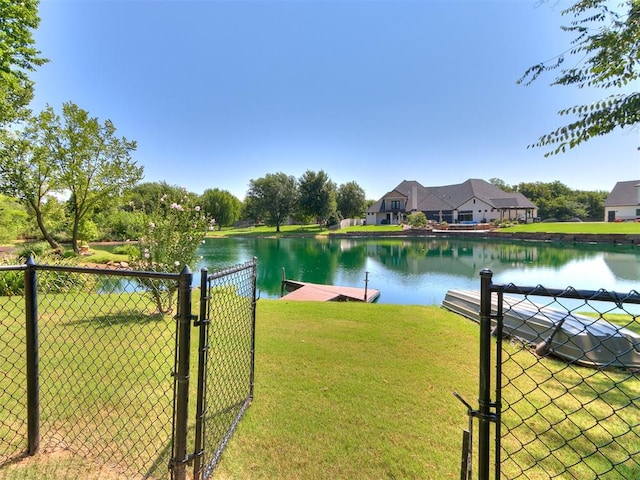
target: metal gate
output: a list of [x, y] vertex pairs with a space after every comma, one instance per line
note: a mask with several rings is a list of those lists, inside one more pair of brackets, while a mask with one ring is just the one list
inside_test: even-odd
[[[581, 479], [640, 479], [640, 418], [637, 405], [640, 399], [640, 294], [636, 291], [624, 294], [602, 290], [595, 291], [577, 290], [571, 287], [562, 290], [533, 287], [493, 284], [491, 270], [483, 270], [481, 274], [479, 395], [477, 410], [468, 405], [469, 429], [464, 434], [461, 480], [471, 479], [475, 470], [470, 459], [477, 458], [477, 479], [502, 478], [509, 480], [543, 478]], [[475, 458], [471, 447], [473, 424], [476, 418], [478, 422], [478, 451]]]
[[[188, 463], [193, 462], [193, 479], [204, 480], [209, 478], [221, 456], [222, 452], [253, 397], [255, 336], [256, 276], [256, 258], [249, 262], [209, 274], [206, 269], [201, 270], [200, 287], [200, 315], [192, 318], [194, 327], [188, 319], [179, 328], [176, 361], [176, 376], [174, 457], [171, 465], [172, 479], [185, 480]], [[189, 362], [192, 357], [190, 342], [193, 331], [198, 336], [195, 405], [190, 407]], [[186, 311], [192, 311], [187, 295], [179, 307]], [[195, 428], [189, 431], [188, 420], [191, 411], [195, 416]], [[188, 453], [189, 434], [193, 434], [193, 451]]]
[[[38, 265], [30, 258], [25, 265], [0, 265], [0, 400], [0, 468], [15, 469], [21, 458], [41, 453], [38, 468], [46, 468], [50, 478], [82, 476], [108, 465], [109, 471], [127, 478], [205, 479], [210, 476], [227, 442], [253, 397], [256, 289], [256, 260], [212, 273], [201, 271], [199, 315], [193, 315], [194, 276], [186, 266], [181, 273], [145, 272], [122, 269], [91, 268], [63, 265]], [[148, 290], [154, 287], [162, 293], [178, 291], [178, 312], [173, 316], [159, 312]], [[70, 461], [55, 461], [47, 452], [63, 453]]]

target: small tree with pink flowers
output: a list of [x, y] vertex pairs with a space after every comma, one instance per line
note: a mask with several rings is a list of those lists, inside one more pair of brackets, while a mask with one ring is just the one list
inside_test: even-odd
[[[139, 239], [137, 255], [132, 260], [132, 265], [136, 268], [145, 271], [179, 273], [186, 264], [193, 269], [197, 261], [197, 249], [202, 242], [208, 230], [212, 228], [213, 220], [207, 218], [200, 206], [196, 204], [195, 197], [181, 188], [177, 199], [175, 195], [165, 194], [160, 198], [158, 207], [153, 214], [148, 214], [144, 235]], [[172, 313], [175, 295], [177, 288], [176, 282], [153, 279], [140, 279], [141, 283], [153, 297], [159, 313]]]

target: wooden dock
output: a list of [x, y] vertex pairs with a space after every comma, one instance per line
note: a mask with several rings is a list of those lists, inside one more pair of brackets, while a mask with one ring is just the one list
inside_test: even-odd
[[294, 281], [282, 279], [282, 295], [281, 300], [307, 301], [345, 301], [372, 302], [376, 300], [381, 293], [377, 290], [364, 288], [337, 286]]

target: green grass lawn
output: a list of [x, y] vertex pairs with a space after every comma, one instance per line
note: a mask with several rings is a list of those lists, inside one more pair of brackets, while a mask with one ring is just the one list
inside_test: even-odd
[[[343, 229], [329, 229], [316, 225], [285, 225], [280, 227], [281, 232], [277, 233], [275, 227], [265, 226], [242, 228], [224, 228], [220, 231], [211, 232], [208, 236], [212, 237], [231, 236], [260, 236], [264, 237], [279, 236], [307, 236], [341, 234], [367, 234], [378, 233], [382, 235], [389, 232], [397, 232], [403, 229], [398, 225], [368, 225], [347, 227]], [[622, 222], [618, 223], [604, 222], [566, 222], [546, 223], [542, 222], [529, 224], [517, 225], [511, 227], [498, 229], [497, 232], [514, 233], [522, 232], [583, 234], [640, 234], [640, 222]]]
[[562, 233], [573, 234], [640, 234], [640, 222], [621, 222], [617, 223], [613, 222], [541, 222], [537, 223], [519, 225], [497, 230], [500, 232], [512, 233], [521, 232]]
[[280, 225], [280, 232], [276, 232], [276, 227], [263, 225], [241, 228], [233, 228], [225, 227], [221, 230], [215, 230], [208, 233], [207, 237], [238, 236], [252, 236], [261, 237], [284, 236], [304, 236], [327, 235], [330, 230], [323, 226], [316, 224], [311, 224], [307, 225]]
[[357, 479], [390, 478], [459, 479], [461, 430], [467, 423], [466, 410], [451, 394], [455, 389], [471, 401], [477, 396], [477, 325], [436, 307], [340, 303], [259, 301], [258, 308], [255, 399], [224, 454], [215, 479]]
[[[456, 390], [474, 406], [478, 400], [478, 325], [439, 307], [349, 303], [290, 302], [281, 300], [260, 300], [256, 306], [255, 399], [230, 441], [213, 479], [355, 479], [390, 478], [439, 480], [460, 478], [461, 435], [467, 424], [466, 409], [451, 394]], [[111, 465], [121, 457], [153, 463], [151, 478], [165, 478], [170, 417], [171, 360], [173, 336], [170, 319], [111, 313], [113, 305], [100, 296], [52, 295], [42, 299], [41, 342], [44, 428], [40, 431], [45, 439], [54, 431], [65, 432], [65, 442], [80, 441], [85, 456], [70, 455], [69, 450], [56, 449], [0, 468], [1, 479], [132, 478], [111, 467], [96, 467], [89, 458], [108, 452]], [[597, 375], [593, 369], [580, 368], [564, 369], [564, 363], [550, 359], [539, 361], [527, 350], [518, 351], [507, 345], [510, 357], [504, 371], [520, 389], [504, 393], [508, 401], [513, 393], [526, 392], [525, 400], [511, 407], [504, 419], [510, 429], [505, 445], [509, 454], [506, 479], [534, 456], [547, 468], [555, 468], [552, 458], [544, 460], [549, 441], [571, 437], [574, 453], [594, 447], [575, 436], [583, 429], [599, 442], [623, 431], [615, 444], [640, 451], [637, 433], [624, 429], [638, 421], [632, 411], [628, 419], [607, 417], [624, 388], [625, 396], [640, 391], [639, 379], [633, 377], [622, 386], [610, 386], [618, 377]], [[548, 401], [565, 386], [572, 386], [568, 413], [587, 405], [587, 416], [568, 418]], [[21, 346], [19, 323], [1, 326], [12, 334], [7, 342]], [[18, 423], [18, 403], [10, 410], [0, 410], [0, 428], [8, 419]], [[595, 471], [606, 471], [607, 453], [600, 453], [589, 459]], [[562, 415], [552, 432], [540, 412]], [[16, 308], [15, 298], [2, 297], [1, 311], [10, 312]], [[584, 377], [606, 393], [597, 399], [593, 389], [580, 382]], [[549, 478], [543, 469], [527, 473], [530, 479]], [[640, 473], [631, 462], [625, 472], [640, 479]], [[6, 391], [10, 376], [0, 377], [0, 391]], [[533, 452], [518, 447], [531, 436]], [[114, 428], [122, 438], [105, 443]], [[23, 358], [20, 353], [10, 358], [19, 367]], [[63, 313], [77, 311], [85, 312], [79, 319]], [[521, 430], [517, 425], [517, 417], [528, 419]], [[593, 416], [607, 422], [593, 427]], [[82, 381], [82, 371], [91, 373]], [[550, 370], [557, 378], [548, 380]], [[573, 468], [581, 474], [591, 471]]]
[[[257, 312], [255, 398], [223, 456], [214, 478], [324, 479], [329, 478], [424, 478], [441, 479], [458, 478], [461, 430], [466, 424], [466, 411], [452, 394], [455, 389], [471, 400], [477, 392], [477, 325], [436, 307], [430, 307], [345, 303], [314, 303], [259, 300]], [[87, 452], [91, 444], [103, 452], [108, 450], [111, 463], [133, 446], [140, 457], [146, 453], [163, 452], [157, 464], [166, 465], [167, 388], [170, 381], [167, 355], [171, 352], [172, 330], [165, 325], [167, 318], [141, 323], [136, 319], [104, 317], [99, 297], [91, 297], [89, 317], [79, 322], [68, 319], [62, 307], [71, 299], [54, 297], [43, 299], [41, 337], [43, 405], [43, 443], [57, 430], [71, 448]], [[76, 478], [90, 468], [91, 462], [71, 455], [67, 450], [53, 449], [30, 459], [0, 468], [0, 479], [37, 478], [47, 479]], [[124, 436], [118, 444], [102, 445], [113, 431], [113, 421]], [[134, 377], [126, 378], [128, 364], [136, 377], [142, 375], [143, 397]], [[141, 343], [129, 352], [125, 344], [139, 338]], [[98, 405], [100, 414], [95, 428], [91, 427]], [[161, 432], [149, 445], [149, 432]], [[162, 469], [157, 469], [151, 478], [162, 478]], [[16, 331], [10, 342], [21, 343]], [[151, 406], [151, 417], [140, 407]], [[146, 367], [165, 364], [159, 371]], [[117, 381], [113, 389], [107, 377]], [[132, 427], [129, 412], [136, 420]], [[157, 427], [153, 421], [164, 419]]]

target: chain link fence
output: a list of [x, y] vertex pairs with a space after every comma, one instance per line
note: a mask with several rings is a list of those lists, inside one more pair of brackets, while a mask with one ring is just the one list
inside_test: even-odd
[[502, 349], [501, 468], [505, 479], [549, 478], [618, 480], [640, 478], [640, 322], [636, 305], [624, 301], [639, 297], [636, 292], [624, 295], [600, 291], [600, 298], [610, 297], [610, 302], [591, 301], [593, 292], [572, 291], [572, 300], [539, 287], [519, 298], [504, 297], [504, 316], [514, 313], [522, 324], [539, 317], [547, 320], [548, 328], [534, 338], [518, 337], [517, 323]]
[[[184, 448], [193, 446], [194, 416], [196, 403], [206, 413], [211, 412], [195, 381], [186, 390], [193, 406], [182, 417], [176, 414], [176, 385], [188, 382], [190, 369], [196, 371], [198, 352], [186, 353], [186, 371], [178, 372], [179, 319], [184, 317], [187, 335], [199, 332], [190, 311], [161, 313], [153, 296], [149, 294], [150, 284], [163, 291], [177, 288], [181, 274], [158, 273], [51, 265], [0, 267], [0, 294], [0, 354], [2, 365], [0, 381], [0, 478], [22, 478], [23, 473], [38, 478], [139, 478], [160, 479], [173, 478], [177, 444]], [[225, 310], [228, 321], [220, 325], [220, 335], [228, 340], [221, 355], [234, 351], [238, 342], [253, 344], [253, 323], [236, 333], [232, 328], [236, 323], [244, 325], [248, 310], [254, 315], [255, 298], [250, 281], [222, 276], [228, 288], [241, 290], [249, 300], [245, 310], [238, 310], [228, 296], [217, 305], [206, 298], [202, 311]], [[229, 375], [250, 389], [246, 371], [253, 377], [253, 364], [252, 359], [243, 363], [243, 371], [228, 371]], [[193, 454], [179, 454], [180, 463], [186, 463], [211, 452], [197, 449]], [[30, 292], [29, 270], [37, 279], [37, 290]], [[214, 401], [227, 392], [212, 388], [211, 397]], [[177, 428], [177, 424], [189, 419], [191, 427]], [[214, 375], [208, 383], [214, 387], [219, 380]], [[183, 289], [179, 295], [191, 295], [190, 290]], [[245, 336], [234, 343], [234, 336]], [[187, 478], [179, 473], [175, 478]]]
[[[612, 480], [640, 478], [640, 322], [640, 294], [634, 290], [626, 295], [614, 292], [577, 290], [570, 287], [565, 290], [492, 284], [490, 270], [481, 272], [480, 313], [480, 392], [478, 410], [469, 409], [469, 416], [479, 420], [478, 479], [489, 480], [491, 465], [495, 471], [494, 477], [512, 480], [561, 479], [601, 479]], [[471, 479], [472, 473], [466, 460], [468, 453], [463, 450], [463, 470], [460, 478]], [[494, 445], [490, 439], [491, 423], [495, 426]], [[463, 295], [456, 302], [468, 309]], [[490, 338], [496, 337], [494, 353]], [[493, 387], [495, 398], [490, 398]]]
[[24, 449], [24, 440], [27, 435], [27, 400], [25, 384], [26, 378], [26, 339], [24, 319], [24, 300], [22, 296], [24, 289], [24, 275], [22, 266], [5, 266], [0, 271], [0, 335], [0, 391], [2, 408], [0, 408], [0, 465], [4, 464], [19, 455]]

